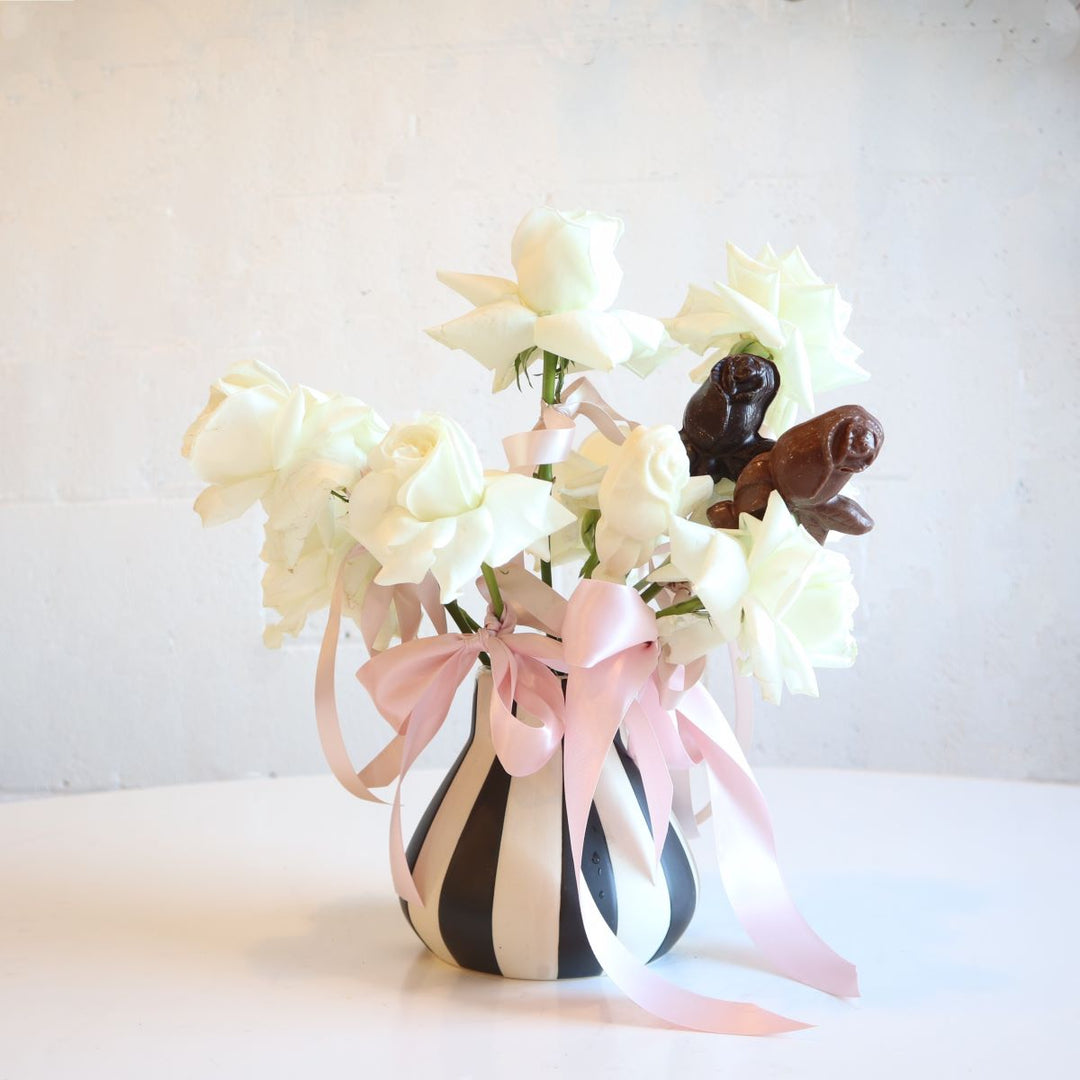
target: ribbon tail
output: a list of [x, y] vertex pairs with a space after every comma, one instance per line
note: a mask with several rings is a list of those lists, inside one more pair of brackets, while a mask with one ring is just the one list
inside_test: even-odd
[[354, 769], [345, 744], [336, 702], [335, 681], [336, 658], [344, 593], [344, 562], [334, 586], [326, 627], [321, 645], [316, 675], [314, 700], [318, 733], [324, 756], [334, 776], [345, 789], [358, 798], [379, 803], [385, 802], [372, 792], [363, 778], [364, 774]]
[[654, 845], [654, 858], [649, 868], [650, 874], [655, 882], [663, 849], [668, 833], [674, 793], [672, 778], [658, 740], [640, 703], [635, 702], [627, 712], [624, 721], [628, 737], [628, 751], [638, 767], [642, 782]]
[[510, 776], [527, 776], [538, 772], [557, 751], [564, 732], [563, 713], [564, 701], [561, 683], [543, 663], [535, 660], [527, 653], [518, 653], [511, 645], [516, 637], [524, 638], [531, 635], [514, 635], [508, 643], [496, 638], [489, 649], [493, 685], [489, 713], [492, 741], [499, 761]]
[[608, 751], [625, 713], [626, 705], [610, 694], [604, 695], [605, 687], [614, 681], [610, 662], [597, 667], [572, 670], [567, 683], [565, 733], [563, 738], [564, 780], [564, 794], [568, 829], [572, 842], [577, 838], [574, 852], [575, 866], [580, 865], [582, 839], [585, 833], [590, 808]]
[[676, 1026], [711, 1033], [737, 1035], [769, 1035], [804, 1029], [811, 1025], [776, 1014], [749, 1003], [734, 1002], [707, 997], [674, 984], [649, 969], [630, 953], [612, 932], [599, 911], [578, 868], [576, 882], [583, 924], [588, 942], [605, 973], [624, 994], [649, 1013]]
[[392, 806], [389, 841], [389, 850], [392, 878], [397, 894], [408, 903], [423, 908], [424, 904], [409, 867], [404, 842], [401, 815], [401, 789], [408, 772], [441, 726], [448, 712], [455, 691], [475, 661], [476, 645], [472, 642], [444, 660], [438, 672], [417, 700], [410, 714], [402, 738], [400, 772]]
[[835, 996], [856, 997], [859, 993], [856, 967], [831, 949], [814, 931], [796, 907], [780, 871], [768, 808], [732, 733], [712, 699], [707, 699], [712, 708], [703, 707], [702, 695], [695, 695], [693, 720], [678, 710], [706, 764], [713, 808], [716, 849], [723, 884], [737, 918], [761, 952], [779, 973]]
[[399, 779], [392, 806], [389, 836], [389, 856], [393, 884], [397, 895], [407, 903], [421, 908], [424, 906], [409, 867], [404, 844], [401, 816], [401, 780]]
[[738, 667], [738, 660], [736, 647], [733, 643], [728, 645], [728, 650], [733, 682], [735, 709], [735, 735], [744, 752], [749, 752], [753, 741], [753, 699], [751, 681], [748, 677], [741, 674]]
[[361, 609], [360, 630], [369, 654], [378, 653], [377, 642], [393, 601], [392, 588], [372, 583], [368, 586]]
[[443, 634], [447, 633], [446, 611], [440, 601], [439, 587], [433, 576], [429, 572], [418, 587], [418, 593], [421, 606], [428, 616], [437, 634]]
[[673, 812], [685, 838], [689, 840], [696, 839], [700, 834], [693, 807], [693, 801], [688, 769], [678, 769], [671, 772], [673, 787]]
[[396, 735], [359, 773], [359, 779], [370, 788], [382, 788], [392, 783], [400, 777], [404, 748], [404, 736]]

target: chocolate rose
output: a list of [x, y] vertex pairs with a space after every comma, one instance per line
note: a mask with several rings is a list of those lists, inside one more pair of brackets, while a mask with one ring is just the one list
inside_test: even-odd
[[732, 500], [715, 504], [708, 511], [709, 521], [718, 528], [736, 528], [740, 514], [749, 512], [761, 518], [771, 492], [777, 489], [800, 524], [821, 543], [830, 530], [858, 535], [873, 528], [873, 520], [860, 505], [840, 492], [853, 473], [862, 472], [876, 460], [885, 436], [880, 422], [860, 406], [846, 404], [792, 428], [779, 438], [772, 450], [753, 459], [739, 475]]
[[681, 436], [689, 458], [692, 475], [710, 475], [715, 483], [724, 478], [736, 480], [743, 469], [754, 457], [772, 448], [774, 442], [757, 434], [762, 420], [779, 387], [778, 371], [772, 361], [750, 354], [737, 354], [724, 358], [714, 365], [708, 378], [690, 399], [684, 412]]

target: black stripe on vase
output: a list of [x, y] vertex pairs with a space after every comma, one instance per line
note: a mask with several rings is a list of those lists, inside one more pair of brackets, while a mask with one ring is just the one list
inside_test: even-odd
[[[445, 799], [450, 787], [467, 755], [475, 735], [475, 723], [478, 688], [474, 685], [473, 701], [471, 710], [472, 724], [469, 736], [458, 756], [446, 774], [420, 820], [406, 848], [407, 863], [410, 871], [415, 870], [417, 861], [432, 824]], [[402, 910], [411, 927], [413, 926], [406, 900], [399, 898]]]
[[[693, 869], [676, 828], [670, 822], [661, 855], [661, 864], [670, 898], [671, 915], [667, 933], [651, 959], [655, 959], [665, 954], [687, 929], [696, 908], [696, 886]], [[649, 820], [648, 807], [640, 771], [633, 759], [625, 748], [621, 736], [616, 736], [615, 747], [647, 824]]]
[[[564, 797], [562, 817], [562, 873], [558, 952], [558, 978], [573, 978], [597, 975], [602, 970], [585, 936], [576, 884]], [[595, 805], [591, 805], [583, 843], [581, 867], [588, 888], [601, 914], [613, 933], [617, 931], [618, 915], [617, 896], [612, 864], [604, 831]]]
[[459, 966], [500, 976], [492, 934], [492, 917], [499, 850], [511, 779], [496, 758], [492, 763], [485, 781], [470, 813], [449, 863], [439, 900], [439, 930], [447, 949]]

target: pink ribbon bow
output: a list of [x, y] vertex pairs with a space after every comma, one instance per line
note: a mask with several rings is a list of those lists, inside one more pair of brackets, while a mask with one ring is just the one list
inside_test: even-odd
[[[395, 889], [409, 903], [423, 905], [407, 864], [401, 828], [400, 791], [404, 776], [444, 721], [457, 688], [484, 651], [489, 657], [494, 685], [488, 719], [498, 757], [508, 774], [520, 776], [539, 770], [563, 742], [565, 801], [582, 921], [591, 948], [606, 973], [634, 1002], [671, 1024], [716, 1033], [755, 1035], [797, 1030], [807, 1025], [749, 1004], [710, 998], [671, 984], [632, 955], [605, 923], [580, 872], [586, 822], [607, 753], [621, 725], [642, 777], [657, 863], [665, 840], [673, 799], [672, 773], [682, 777], [690, 764], [703, 763], [708, 772], [719, 862], [725, 888], [739, 921], [778, 971], [827, 992], [850, 997], [858, 994], [855, 969], [818, 938], [795, 907], [780, 873], [767, 808], [739, 744], [715, 702], [698, 681], [702, 668], [673, 667], [660, 659], [654, 611], [628, 586], [593, 580], [581, 581], [568, 603], [519, 567], [499, 569], [506, 609], [501, 620], [492, 618], [475, 634], [445, 634], [405, 642], [371, 658], [357, 675], [397, 735], [362, 771], [354, 773], [342, 740], [333, 693], [334, 661], [344, 589], [338, 576], [316, 679], [316, 707], [324, 750], [336, 777], [358, 797], [380, 801], [369, 789], [397, 781], [391, 817], [390, 858]], [[519, 620], [564, 638], [514, 632]], [[537, 721], [529, 724], [514, 715], [515, 702]], [[568, 671], [565, 694], [553, 669]]]
[[[557, 749], [563, 736], [563, 692], [560, 680], [550, 669], [563, 667], [561, 643], [543, 635], [514, 633], [516, 621], [508, 610], [503, 621], [493, 620], [474, 634], [444, 634], [407, 642], [372, 657], [356, 674], [378, 710], [403, 740], [391, 817], [390, 855], [393, 880], [399, 896], [413, 904], [423, 906], [406, 860], [401, 824], [401, 785], [409, 770], [445, 721], [456, 690], [483, 652], [490, 658], [493, 685], [489, 715], [493, 744], [503, 768], [513, 776], [528, 775], [540, 769]], [[517, 718], [514, 705], [518, 703], [536, 724]]]
[[[673, 985], [637, 960], [613, 934], [597, 908], [580, 872], [585, 825], [607, 751], [620, 725], [626, 724], [643, 782], [658, 859], [666, 834], [672, 799], [671, 768], [686, 760], [706, 763], [714, 805], [726, 811], [716, 833], [724, 884], [738, 918], [777, 970], [832, 994], [857, 995], [855, 969], [820, 940], [796, 909], [781, 878], [765, 803], [726, 721], [708, 693], [697, 682], [685, 688], [667, 671], [667, 686], [660, 685], [655, 615], [631, 587], [596, 581], [582, 581], [569, 601], [564, 624], [564, 653], [568, 667], [564, 769], [568, 825], [584, 927], [592, 950], [608, 975], [634, 1002], [674, 1024], [717, 1033], [764, 1034], [794, 1030], [808, 1026], [749, 1004], [710, 998]], [[674, 716], [660, 701], [676, 698]]]

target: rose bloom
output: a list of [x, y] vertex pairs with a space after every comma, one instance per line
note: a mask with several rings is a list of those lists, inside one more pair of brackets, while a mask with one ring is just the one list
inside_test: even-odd
[[190, 459], [197, 475], [211, 484], [197, 499], [194, 507], [208, 526], [234, 519], [261, 498], [268, 517], [268, 527], [278, 535], [276, 543], [282, 561], [294, 566], [319, 516], [327, 509], [332, 490], [349, 488], [366, 467], [368, 454], [386, 434], [387, 426], [370, 406], [355, 398], [325, 394], [302, 385], [290, 388], [278, 373], [266, 365], [257, 362], [238, 364], [212, 386], [208, 404], [185, 434], [182, 453]]
[[461, 427], [451, 419], [437, 414], [424, 414], [413, 422], [396, 424], [369, 457], [370, 471], [351, 489], [348, 529], [383, 566], [376, 579], [379, 584], [419, 583], [430, 571], [440, 585], [442, 603], [453, 601], [480, 572], [482, 562], [498, 566], [572, 521], [574, 516], [552, 498], [549, 483], [509, 472], [483, 472], [476, 448]]
[[[272, 648], [280, 647], [285, 635], [296, 636], [301, 632], [309, 615], [329, 606], [339, 572], [344, 564], [342, 613], [359, 623], [367, 588], [379, 569], [377, 561], [359, 546], [344, 528], [346, 505], [336, 500], [336, 506], [328, 505], [306, 537], [298, 554], [292, 554], [288, 537], [267, 525], [264, 545], [259, 557], [267, 564], [262, 580], [263, 605], [281, 615], [280, 621], [267, 626], [263, 636], [265, 644]], [[386, 645], [395, 628], [392, 606], [379, 640], [380, 647]]]
[[305, 411], [296, 439], [292, 457], [287, 465], [277, 470], [274, 483], [262, 500], [268, 516], [268, 526], [280, 532], [284, 556], [288, 564], [296, 559], [316, 522], [329, 506], [335, 510], [341, 503], [331, 492], [349, 490], [366, 469], [370, 453], [386, 435], [388, 427], [373, 409], [358, 399], [339, 395], [330, 396], [305, 388]]
[[[608, 466], [618, 453], [619, 445], [605, 437], [601, 432], [595, 431], [586, 437], [578, 448], [570, 453], [566, 459], [554, 466], [553, 496], [575, 515], [575, 520], [550, 537], [551, 563], [557, 565], [587, 558], [588, 554], [581, 536], [582, 517], [588, 510], [599, 510], [599, 487]], [[630, 428], [623, 425], [626, 432]]]
[[623, 279], [614, 251], [624, 228], [619, 219], [590, 211], [563, 212], [545, 206], [529, 212], [519, 225], [511, 243], [511, 258], [518, 279], [440, 271], [438, 279], [476, 306], [474, 311], [426, 332], [451, 349], [465, 350], [493, 373], [494, 393], [515, 382], [515, 357], [529, 349], [545, 350], [569, 360], [578, 367], [607, 371], [623, 365], [644, 378], [678, 347], [667, 337], [662, 321], [624, 310], [611, 310]]
[[853, 614], [858, 602], [850, 565], [845, 556], [821, 545], [797, 523], [778, 492], [771, 493], [763, 521], [744, 513], [737, 535], [747, 551], [749, 582], [743, 601], [742, 626], [737, 640], [741, 655], [740, 669], [756, 678], [765, 700], [779, 705], [784, 685], [792, 693], [819, 695], [814, 668], [841, 668], [853, 665], [857, 651], [853, 630]]
[[662, 537], [668, 534], [672, 518], [685, 516], [713, 491], [710, 477], [690, 477], [688, 459], [677, 430], [671, 425], [635, 428], [614, 456], [599, 486], [598, 501], [601, 514], [596, 533], [596, 549], [600, 562], [594, 577], [622, 582], [628, 573], [649, 560]]
[[302, 417], [303, 402], [301, 389], [292, 390], [277, 372], [257, 361], [235, 365], [211, 387], [208, 403], [185, 433], [181, 453], [190, 460], [196, 474], [211, 485], [199, 495], [194, 507], [206, 525], [219, 524], [238, 517], [265, 494], [273, 484], [277, 466], [292, 455], [298, 418]]
[[835, 285], [827, 284], [812, 270], [797, 247], [781, 257], [767, 244], [756, 260], [731, 243], [728, 247], [728, 284], [715, 283], [715, 292], [693, 285], [679, 314], [665, 323], [672, 337], [701, 354], [716, 349], [690, 376], [699, 381], [705, 380], [715, 361], [750, 338], [760, 343], [776, 365], [781, 379], [780, 389], [766, 414], [764, 427], [777, 436], [795, 424], [800, 413], [813, 414], [816, 394], [866, 380], [869, 374], [855, 362], [862, 351], [844, 335], [852, 312]]

